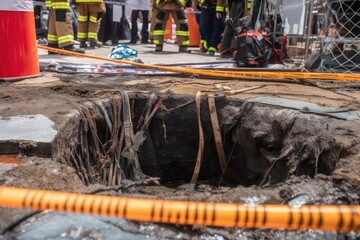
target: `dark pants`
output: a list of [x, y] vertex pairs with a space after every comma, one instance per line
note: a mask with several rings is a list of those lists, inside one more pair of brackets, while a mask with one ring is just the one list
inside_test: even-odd
[[231, 9], [229, 14], [229, 18], [233, 20], [233, 27], [231, 25], [227, 24], [226, 25], [223, 38], [221, 44], [221, 48], [220, 52], [223, 54], [231, 54], [233, 50], [231, 44], [232, 41], [234, 37], [234, 30], [233, 28], [234, 26], [236, 29], [237, 25], [238, 27], [239, 19], [243, 17], [244, 13], [244, 0], [233, 0], [232, 2]]
[[203, 8], [202, 10], [201, 8], [200, 23], [200, 31], [201, 39], [206, 41], [207, 43], [207, 47], [211, 50], [217, 50], [217, 46], [221, 41], [221, 34], [223, 30], [224, 27], [225, 13], [223, 13], [221, 18], [219, 19], [216, 18], [216, 13], [215, 8]]
[[[123, 38], [122, 30], [120, 22], [113, 22], [113, 4], [105, 4], [106, 10], [105, 14], [104, 15], [100, 24], [100, 28], [98, 32], [98, 40], [102, 42], [106, 42], [111, 39], [112, 45], [117, 45], [119, 40]], [[124, 18], [125, 14], [125, 6], [122, 6], [122, 15]]]
[[48, 21], [44, 22], [44, 20], [42, 17], [42, 11], [47, 11], [49, 10], [44, 10], [42, 6], [35, 6], [34, 9], [35, 20], [36, 34], [37, 39], [44, 38], [48, 37], [47, 36]]
[[141, 33], [141, 42], [146, 43], [148, 42], [149, 36], [148, 28], [149, 22], [148, 18], [149, 16], [149, 11], [147, 10], [132, 10], [131, 17], [131, 42], [136, 42], [137, 40], [138, 29], [137, 20], [139, 16], [140, 11], [141, 12], [143, 19], [143, 21]]
[[72, 26], [73, 24], [74, 39], [77, 39], [78, 27], [78, 14], [76, 10], [72, 7], [70, 7], [70, 9], [73, 15], [73, 21]]

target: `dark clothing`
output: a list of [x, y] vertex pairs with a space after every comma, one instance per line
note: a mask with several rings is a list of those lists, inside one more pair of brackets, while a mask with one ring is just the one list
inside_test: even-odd
[[140, 11], [141, 12], [143, 19], [143, 21], [141, 33], [141, 42], [143, 43], [147, 43], [149, 39], [149, 34], [148, 29], [149, 21], [148, 19], [149, 15], [149, 11], [147, 10], [132, 10], [131, 17], [131, 42], [135, 42], [137, 41], [138, 33], [138, 29], [137, 20], [139, 16]]
[[44, 9], [44, 7], [35, 5], [34, 8], [35, 21], [36, 33], [37, 39], [43, 38], [47, 38], [48, 22], [43, 16], [44, 15], [48, 17], [49, 15], [49, 11]]
[[239, 20], [239, 19], [243, 17], [244, 13], [244, 0], [233, 0], [232, 3], [229, 14], [229, 19], [231, 19], [234, 27], [230, 26], [227, 22], [225, 29], [223, 38], [221, 44], [221, 51], [220, 49], [221, 54], [231, 54], [232, 52], [232, 48], [231, 44], [234, 37], [234, 29], [232, 28], [238, 26]]
[[215, 8], [202, 8], [201, 10], [200, 21], [200, 30], [201, 40], [203, 40], [209, 50], [213, 51], [217, 51], [217, 46], [221, 41], [221, 34], [223, 30], [225, 18], [225, 12], [222, 12], [222, 17], [219, 19], [216, 18], [216, 12]]
[[78, 14], [75, 8], [75, 5], [73, 8], [72, 5], [70, 9], [73, 15], [73, 23], [72, 23], [74, 35], [74, 39], [77, 39], [78, 28], [78, 24], [77, 17], [78, 19]]
[[233, 0], [228, 0], [229, 11], [231, 11], [231, 7], [233, 2]]
[[[223, 31], [225, 18], [228, 11], [228, 5], [227, 0], [198, 0], [193, 3], [195, 4], [199, 4], [201, 11], [199, 23], [200, 23], [201, 49], [203, 51], [217, 52], [218, 51], [217, 47], [221, 40], [221, 35]], [[219, 20], [216, 16], [217, 12], [221, 14], [221, 18]]]
[[[121, 22], [114, 22], [113, 19], [113, 4], [105, 4], [106, 10], [106, 11], [104, 15], [100, 24], [100, 28], [98, 32], [98, 40], [104, 43], [108, 41], [109, 40], [111, 40], [112, 44], [113, 45], [117, 45], [119, 40], [124, 39], [128, 39], [125, 33], [126, 29], [123, 28], [125, 28], [125, 24], [121, 24]], [[125, 6], [122, 6], [122, 17], [121, 21], [125, 21], [126, 20], [125, 15]]]

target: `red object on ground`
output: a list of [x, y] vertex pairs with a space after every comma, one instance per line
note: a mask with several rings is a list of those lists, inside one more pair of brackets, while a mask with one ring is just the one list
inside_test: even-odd
[[39, 75], [40, 71], [38, 60], [38, 55], [36, 41], [35, 19], [33, 9], [33, 0], [0, 0], [0, 50], [0, 79], [11, 80], [33, 77]]

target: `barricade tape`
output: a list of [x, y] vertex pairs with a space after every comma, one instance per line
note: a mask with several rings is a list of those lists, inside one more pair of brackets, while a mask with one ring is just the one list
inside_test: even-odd
[[257, 228], [266, 228], [270, 229], [274, 228], [290, 230], [309, 229], [315, 229], [327, 231], [360, 231], [360, 205], [306, 205], [298, 207], [294, 207], [286, 205], [269, 205], [263, 204], [252, 206], [244, 204], [233, 203], [199, 202], [165, 200], [133, 198], [110, 196], [91, 195], [30, 189], [8, 187], [0, 186], [0, 206], [15, 208], [27, 208], [35, 210], [51, 210], [61, 212], [87, 214], [123, 218], [128, 220], [174, 224], [198, 225], [222, 227]]
[[360, 81], [360, 74], [334, 73], [323, 73], [301, 72], [283, 72], [275, 71], [277, 72], [259, 71], [238, 71], [216, 70], [211, 70], [197, 69], [176, 67], [172, 67], [148, 64], [134, 62], [127, 60], [123, 60], [113, 59], [106, 57], [84, 54], [77, 53], [60, 49], [52, 48], [38, 45], [38, 48], [41, 49], [65, 55], [90, 58], [95, 59], [113, 62], [117, 63], [128, 64], [139, 67], [144, 68], [154, 69], [164, 71], [175, 72], [194, 75], [212, 77], [230, 78], [239, 79], [307, 79], [324, 80], [347, 81]]

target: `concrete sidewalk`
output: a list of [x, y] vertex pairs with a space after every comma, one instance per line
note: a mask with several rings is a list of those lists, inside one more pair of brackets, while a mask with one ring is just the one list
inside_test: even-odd
[[[189, 49], [193, 51], [190, 53], [178, 53], [178, 44], [164, 43], [164, 51], [160, 53], [155, 53], [155, 44], [128, 44], [128, 40], [120, 41], [119, 43], [127, 45], [131, 48], [138, 51], [138, 59], [140, 59], [144, 62], [150, 64], [164, 64], [181, 63], [204, 62], [224, 61], [226, 59], [219, 59], [220, 54], [218, 53], [214, 56], [210, 56], [206, 53], [202, 53], [198, 47], [189, 47]], [[39, 57], [39, 62], [48, 62], [52, 61], [72, 63], [81, 64], [96, 64], [107, 62], [105, 61], [88, 58], [77, 57], [61, 55], [48, 55], [47, 51], [39, 49], [38, 51]], [[86, 54], [89, 54], [98, 56], [107, 57], [111, 53], [113, 46], [103, 46], [102, 48], [90, 49], [86, 49]]]

